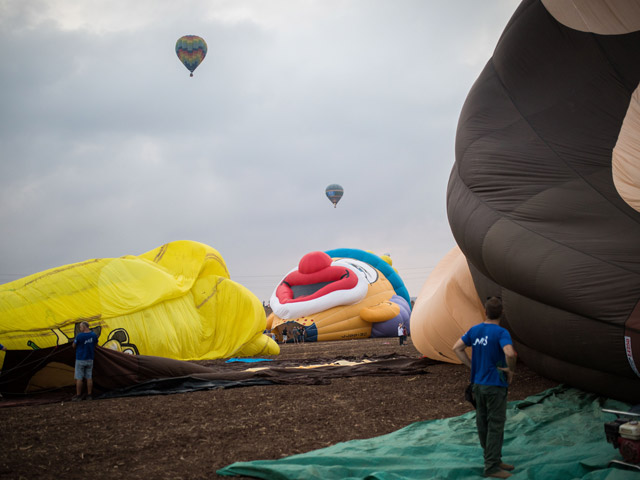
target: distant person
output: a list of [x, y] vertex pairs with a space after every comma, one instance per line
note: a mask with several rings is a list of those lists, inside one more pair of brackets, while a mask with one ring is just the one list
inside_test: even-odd
[[285, 327], [282, 332], [283, 344], [286, 344], [287, 342], [287, 335], [288, 333], [286, 327]]
[[306, 334], [306, 329], [304, 326], [300, 326], [299, 329], [299, 342], [303, 343], [305, 342]]
[[76, 351], [75, 373], [76, 387], [76, 394], [71, 401], [77, 401], [82, 400], [83, 380], [86, 379], [87, 387], [87, 394], [86, 399], [91, 401], [92, 397], [93, 379], [92, 377], [95, 349], [98, 342], [98, 337], [94, 332], [90, 330], [88, 322], [82, 321], [79, 327], [80, 333], [78, 333], [73, 342], [73, 347]]
[[403, 333], [402, 338], [403, 336], [403, 342], [405, 346], [407, 345], [407, 341], [408, 331], [405, 325], [403, 325]]
[[404, 337], [402, 336], [404, 335], [403, 328], [403, 323], [399, 323], [397, 329], [398, 336], [399, 340], [399, 345], [402, 346]]
[[[476, 422], [479, 439], [484, 452], [484, 476], [496, 478], [507, 478], [512, 475], [509, 471], [515, 467], [501, 461], [507, 402], [508, 387], [512, 380], [516, 365], [517, 357], [509, 332], [499, 325], [503, 309], [501, 299], [492, 296], [485, 304], [485, 321], [469, 329], [453, 346], [454, 353], [467, 367], [471, 368], [471, 380], [476, 406]], [[473, 347], [471, 360], [465, 351], [466, 347]]]

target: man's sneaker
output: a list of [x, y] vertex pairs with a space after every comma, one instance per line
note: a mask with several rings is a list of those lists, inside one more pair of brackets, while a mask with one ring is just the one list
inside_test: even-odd
[[76, 395], [74, 395], [71, 400], [75, 402], [76, 401], [80, 401], [82, 400], [82, 396]]
[[93, 399], [92, 395], [88, 395], [84, 398], [87, 400], [93, 400]]
[[511, 471], [515, 469], [516, 468], [512, 465], [504, 463], [500, 463], [499, 467], [504, 470], [509, 471]]

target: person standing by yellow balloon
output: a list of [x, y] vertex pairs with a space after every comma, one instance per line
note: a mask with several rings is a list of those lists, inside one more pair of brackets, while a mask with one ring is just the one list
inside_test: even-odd
[[83, 381], [85, 378], [87, 382], [87, 394], [86, 399], [91, 401], [92, 397], [93, 379], [92, 377], [95, 348], [98, 343], [98, 335], [89, 328], [88, 322], [84, 321], [80, 323], [80, 333], [74, 338], [73, 347], [76, 352], [75, 372], [76, 388], [76, 394], [71, 401], [77, 401], [82, 399]]

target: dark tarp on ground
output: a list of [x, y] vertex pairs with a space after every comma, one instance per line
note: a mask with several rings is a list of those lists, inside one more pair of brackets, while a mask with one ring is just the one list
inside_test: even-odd
[[[75, 361], [75, 351], [70, 343], [60, 346], [35, 350], [10, 350], [6, 352], [0, 376], [0, 393], [7, 395], [15, 394], [22, 395], [39, 391], [49, 391], [75, 385], [73, 376]], [[156, 378], [175, 377], [210, 372], [208, 368], [197, 364], [159, 357], [126, 354], [100, 347], [96, 347], [93, 376], [95, 392], [103, 392], [147, 381]]]
[[261, 369], [256, 371], [252, 369], [240, 371], [215, 371], [182, 377], [166, 378], [157, 379], [123, 388], [106, 392], [101, 398], [174, 393], [182, 393], [190, 391], [272, 384], [284, 385], [297, 384], [311, 385], [328, 384], [332, 378], [340, 378], [367, 375], [411, 375], [428, 373], [426, 367], [437, 362], [428, 359], [398, 358], [387, 358], [355, 365], [330, 365], [312, 368], [298, 366], [280, 367], [268, 365]]
[[[204, 365], [159, 357], [125, 354], [97, 346], [93, 373], [95, 396], [102, 398], [143, 395], [179, 393], [206, 389], [275, 384], [326, 384], [333, 378], [367, 375], [411, 375], [428, 373], [426, 367], [439, 362], [424, 358], [418, 359], [405, 357], [395, 358], [390, 356], [368, 358], [366, 363], [347, 365], [330, 364], [314, 368], [310, 365], [274, 364], [265, 361], [264, 366], [253, 364], [249, 366], [240, 364]], [[75, 361], [75, 352], [70, 344], [46, 349], [27, 351], [7, 350], [0, 378], [0, 392], [8, 399], [32, 399], [36, 403], [43, 403], [46, 396], [54, 401], [60, 400], [60, 390], [71, 390], [74, 385], [73, 372]], [[12, 406], [11, 402], [3, 402], [0, 406]]]
[[[390, 434], [369, 439], [340, 443], [327, 448], [280, 459], [235, 463], [218, 471], [222, 475], [240, 475], [272, 480], [326, 480], [475, 479], [482, 478], [483, 470], [482, 452], [477, 437], [474, 411], [457, 417], [415, 423]], [[615, 415], [601, 412], [603, 408], [625, 411], [629, 411], [630, 406], [622, 402], [606, 399], [574, 389], [559, 386], [523, 400], [509, 403], [502, 459], [517, 466], [512, 480], [525, 479], [563, 480], [572, 479], [595, 480], [638, 480], [638, 470], [624, 470], [608, 463], [613, 459], [621, 460], [621, 454], [606, 441], [604, 423], [615, 419]]]

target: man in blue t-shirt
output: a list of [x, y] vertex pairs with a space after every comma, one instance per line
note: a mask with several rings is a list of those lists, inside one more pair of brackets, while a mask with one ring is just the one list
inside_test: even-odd
[[[486, 320], [470, 329], [453, 346], [454, 353], [467, 366], [471, 368], [471, 381], [476, 404], [476, 424], [481, 445], [484, 451], [484, 476], [496, 478], [509, 478], [514, 467], [505, 463], [501, 459], [507, 401], [507, 390], [515, 370], [517, 357], [509, 332], [499, 325], [502, 314], [502, 301], [496, 297], [490, 297], [485, 304]], [[466, 352], [466, 347], [473, 347], [471, 360]]]
[[76, 387], [76, 394], [71, 401], [77, 401], [82, 399], [83, 380], [86, 378], [87, 382], [87, 394], [86, 399], [91, 401], [93, 383], [92, 374], [95, 348], [98, 342], [98, 337], [94, 332], [90, 330], [88, 322], [84, 321], [79, 324], [80, 333], [74, 338], [73, 346], [76, 351], [75, 373]]

